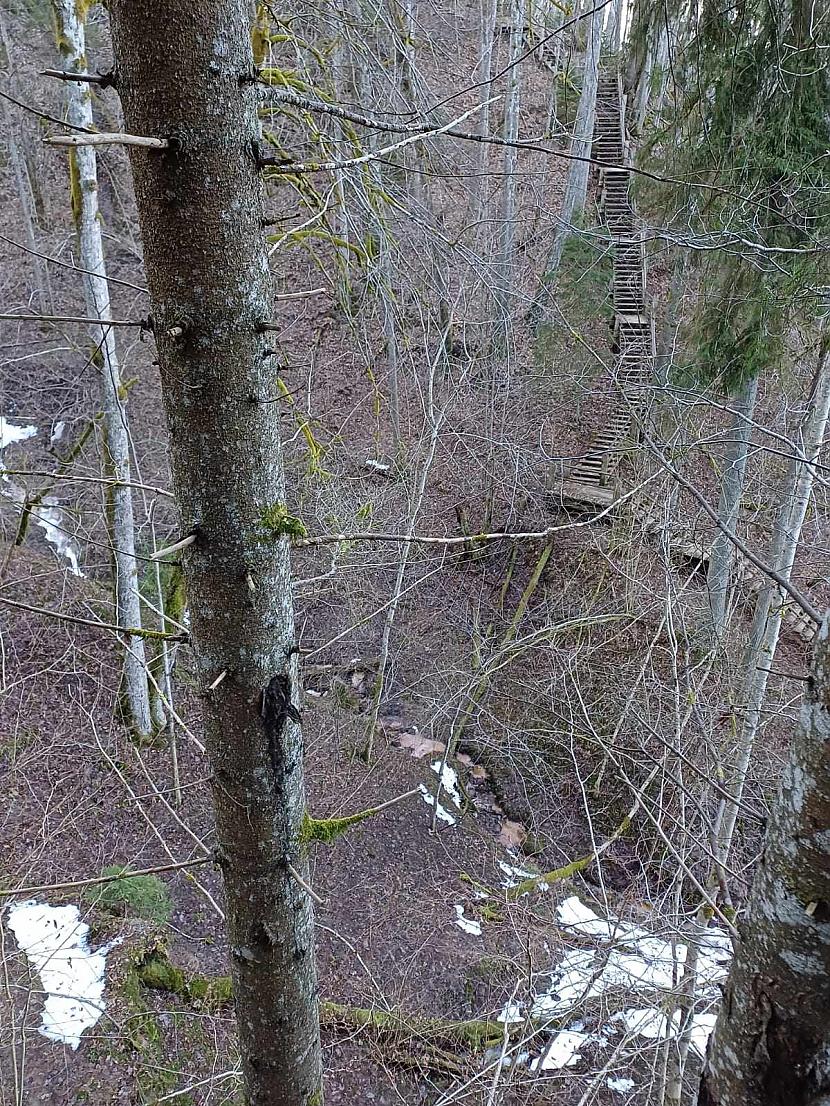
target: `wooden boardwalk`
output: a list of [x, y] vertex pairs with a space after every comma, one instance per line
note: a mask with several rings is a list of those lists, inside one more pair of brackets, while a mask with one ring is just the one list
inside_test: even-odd
[[[618, 72], [602, 75], [598, 86], [596, 118], [591, 157], [605, 163], [599, 175], [599, 208], [601, 221], [609, 233], [613, 255], [612, 303], [615, 359], [613, 368], [614, 400], [603, 427], [595, 434], [586, 453], [574, 465], [559, 493], [563, 505], [600, 508], [611, 506], [619, 496], [618, 472], [621, 459], [638, 444], [642, 427], [647, 424], [654, 386], [654, 319], [647, 297], [647, 277], [643, 232], [630, 199], [630, 153], [625, 120], [625, 101]], [[708, 566], [710, 547], [676, 524], [668, 523], [654, 507], [637, 498], [632, 505], [645, 535], [666, 540], [670, 553], [679, 560]], [[819, 628], [808, 615], [782, 592], [779, 596], [782, 623], [806, 642], [812, 642]], [[735, 548], [733, 580], [753, 597], [770, 584], [767, 576]]]

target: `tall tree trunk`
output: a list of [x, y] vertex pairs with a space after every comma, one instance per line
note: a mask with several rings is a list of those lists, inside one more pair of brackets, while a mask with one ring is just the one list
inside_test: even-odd
[[830, 616], [826, 616], [817, 642], [813, 669], [798, 733], [791, 750], [741, 931], [741, 938], [732, 967], [701, 1082], [698, 1106], [825, 1106], [830, 1100], [830, 815]]
[[[37, 204], [32, 181], [23, 148], [22, 138], [10, 102], [3, 98], [5, 131], [4, 135], [9, 167], [12, 173], [24, 223], [27, 242], [34, 280], [34, 302], [42, 313], [54, 313], [47, 263], [40, 254], [38, 247], [38, 217]], [[0, 10], [0, 34], [8, 70], [8, 87], [10, 92], [20, 95], [14, 76], [15, 67], [12, 41], [7, 29], [4, 13]]]
[[[726, 801], [718, 826], [717, 858], [721, 866], [726, 865], [745, 781], [747, 777], [756, 735], [760, 724], [769, 673], [775, 656], [782, 622], [781, 606], [784, 593], [771, 582], [757, 598], [745, 661], [743, 716], [736, 767], [725, 785], [733, 801]], [[770, 551], [770, 563], [786, 580], [790, 578], [814, 482], [816, 461], [822, 445], [830, 411], [830, 350], [825, 343], [822, 348], [806, 411], [795, 442], [806, 460], [793, 459], [789, 480], [778, 511]]]
[[[558, 136], [560, 125], [558, 109], [559, 105], [559, 86], [562, 79], [561, 63], [564, 47], [564, 32], [561, 28], [552, 41], [548, 41], [544, 49], [549, 60], [547, 67], [550, 79], [550, 88], [548, 96], [547, 119], [545, 129], [546, 137]], [[561, 27], [564, 22], [564, 13], [557, 7], [552, 7], [552, 12], [548, 34]]]
[[550, 293], [549, 286], [555, 278], [561, 263], [565, 245], [572, 232], [574, 222], [582, 217], [586, 200], [589, 175], [589, 163], [586, 159], [590, 157], [596, 114], [596, 102], [601, 50], [601, 37], [604, 8], [598, 7], [590, 19], [585, 55], [583, 80], [570, 149], [570, 153], [577, 159], [570, 162], [562, 206], [538, 294], [528, 314], [533, 322], [538, 321], [544, 313], [544, 306]]
[[[497, 332], [496, 346], [502, 353], [506, 352], [510, 338], [511, 308], [514, 296], [513, 279], [516, 230], [517, 188], [517, 149], [513, 146], [506, 146], [504, 151], [501, 240], [497, 302], [499, 316], [496, 322]], [[508, 143], [515, 143], [518, 137], [521, 90], [521, 57], [523, 53], [527, 15], [527, 0], [512, 0], [508, 82], [503, 137]]]
[[[745, 478], [745, 474], [752, 432], [752, 421], [759, 381], [757, 376], [745, 383], [735, 401], [732, 423], [727, 434], [727, 452], [722, 478], [718, 513], [721, 521], [730, 531], [734, 532], [738, 519]], [[727, 602], [734, 556], [732, 541], [719, 528], [712, 543], [707, 580], [711, 615], [713, 640], [715, 644], [722, 638], [727, 622]]]
[[[113, 328], [96, 324], [91, 330], [100, 365], [104, 464], [114, 481], [110, 495], [115, 604], [118, 625], [140, 628], [142, 623], [135, 552], [135, 529], [131, 486], [130, 441], [125, 402]], [[97, 159], [94, 147], [81, 146], [69, 153], [72, 206], [78, 237], [86, 305], [89, 316], [104, 320], [112, 317], [98, 205]], [[124, 663], [124, 702], [131, 726], [139, 739], [148, 737], [153, 730], [143, 638], [128, 635]], [[84, 26], [76, 0], [53, 0], [59, 44], [66, 72], [85, 72], [88, 68]], [[66, 81], [67, 119], [72, 126], [94, 129], [91, 92], [88, 83]]]
[[[483, 141], [479, 144], [477, 168], [477, 180], [475, 186], [475, 239], [483, 242], [489, 237], [485, 223], [488, 210], [488, 198], [490, 190], [487, 177], [488, 153], [487, 140], [490, 136], [491, 106], [488, 96], [479, 114], [479, 133]], [[480, 0], [479, 55], [479, 66], [476, 72], [476, 79], [485, 89], [490, 87], [493, 63], [494, 34], [498, 8], [498, 0]]]
[[133, 133], [168, 137], [174, 144], [166, 152], [132, 151], [132, 162], [170, 443], [173, 478], [183, 532], [197, 537], [183, 557], [213, 787], [218, 861], [224, 873], [232, 972], [246, 1101], [253, 1106], [313, 1106], [321, 1101], [321, 1070], [311, 898], [292, 870], [306, 883], [307, 866], [300, 843], [304, 798], [301, 730], [296, 723], [297, 679], [286, 496], [269, 342], [259, 327], [270, 315], [270, 279], [261, 228], [263, 191], [257, 157], [260, 138], [247, 0], [208, 0], [185, 6], [175, 0], [109, 0], [115, 57], [126, 127]]

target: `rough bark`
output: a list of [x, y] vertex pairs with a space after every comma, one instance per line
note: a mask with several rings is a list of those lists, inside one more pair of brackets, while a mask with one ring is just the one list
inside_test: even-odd
[[[721, 492], [718, 513], [720, 519], [730, 532], [734, 532], [738, 518], [752, 433], [752, 421], [759, 380], [755, 377], [745, 383], [735, 401], [733, 421], [727, 436], [727, 455], [721, 482]], [[714, 643], [721, 639], [727, 623], [727, 601], [734, 556], [733, 546], [729, 537], [719, 529], [712, 544], [707, 578]]]
[[749, 904], [740, 930], [741, 936], [701, 1082], [698, 1106], [824, 1106], [830, 1099], [830, 811], [830, 616], [826, 616], [817, 642], [813, 669], [798, 733], [791, 750]]
[[[95, 325], [90, 332], [100, 363], [104, 466], [114, 481], [110, 493], [110, 528], [113, 560], [116, 621], [119, 625], [138, 628], [142, 626], [135, 548], [135, 529], [131, 486], [130, 442], [124, 389], [122, 385], [114, 328]], [[80, 147], [69, 153], [72, 204], [79, 244], [79, 254], [87, 311], [91, 318], [112, 318], [98, 202], [97, 156], [93, 147]], [[127, 636], [123, 672], [124, 688], [123, 701], [131, 728], [139, 740], [148, 737], [153, 731], [143, 638]], [[86, 72], [88, 68], [84, 26], [76, 0], [52, 0], [60, 48], [65, 71]], [[75, 127], [94, 128], [91, 90], [89, 84], [66, 81], [67, 121]]]
[[[170, 442], [173, 482], [184, 532], [198, 539], [182, 554], [191, 615], [193, 646], [201, 685], [203, 709], [216, 819], [217, 859], [224, 874], [232, 971], [245, 1093], [250, 1106], [311, 1106], [321, 1101], [321, 1076], [311, 900], [289, 868], [307, 876], [299, 838], [304, 802], [301, 732], [288, 706], [297, 700], [296, 660], [283, 468], [269, 344], [259, 327], [269, 316], [270, 282], [262, 232], [263, 194], [257, 151], [260, 138], [247, 0], [205, 0], [194, 6], [166, 0], [110, 0], [116, 67], [126, 126], [133, 133], [169, 137], [173, 147], [163, 152], [132, 150], [132, 162]], [[181, 339], [169, 331], [184, 328]]]

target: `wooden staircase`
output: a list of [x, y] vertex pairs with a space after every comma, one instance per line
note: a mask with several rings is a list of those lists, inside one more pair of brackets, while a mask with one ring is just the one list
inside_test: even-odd
[[[599, 508], [611, 506], [617, 498], [617, 474], [622, 457], [637, 444], [640, 430], [649, 416], [655, 352], [653, 318], [647, 299], [646, 261], [642, 230], [630, 200], [630, 152], [625, 123], [625, 101], [618, 72], [602, 75], [598, 86], [596, 117], [591, 156], [602, 163], [599, 173], [599, 209], [601, 221], [610, 234], [613, 252], [612, 304], [615, 359], [613, 373], [616, 399], [602, 429], [593, 437], [587, 453], [576, 462], [560, 489], [563, 506], [575, 505]], [[711, 548], [682, 528], [665, 520], [654, 508], [638, 500], [637, 517], [646, 535], [666, 540], [671, 556], [707, 567]], [[785, 626], [808, 643], [813, 641], [819, 628], [804, 611], [780, 591], [781, 617]], [[733, 579], [753, 597], [770, 584], [768, 578], [736, 548], [734, 555]]]
[[562, 500], [595, 505], [610, 504], [614, 498], [614, 482], [621, 458], [638, 442], [641, 420], [647, 418], [654, 354], [653, 322], [646, 300], [646, 270], [643, 237], [629, 198], [630, 159], [625, 127], [625, 102], [618, 73], [601, 76], [598, 86], [596, 116], [591, 157], [605, 163], [600, 169], [599, 190], [600, 217], [611, 238], [613, 257], [612, 299], [615, 360], [613, 373], [616, 399], [605, 425], [594, 437], [586, 454], [576, 464], [562, 488]]

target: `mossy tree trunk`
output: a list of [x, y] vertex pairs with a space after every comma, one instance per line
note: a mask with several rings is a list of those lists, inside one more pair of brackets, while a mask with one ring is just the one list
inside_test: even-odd
[[285, 708], [297, 697], [288, 535], [267, 520], [287, 516], [272, 352], [260, 326], [270, 316], [270, 280], [261, 223], [264, 197], [257, 154], [260, 138], [247, 0], [206, 0], [190, 6], [168, 0], [113, 0], [109, 3], [119, 90], [128, 131], [172, 140], [165, 152], [132, 150], [132, 163], [170, 442], [173, 482], [184, 532], [197, 538], [182, 554], [212, 777], [218, 861], [224, 874], [233, 982], [245, 1094], [249, 1106], [311, 1106], [321, 1101], [321, 1069], [311, 899], [290, 870], [306, 873], [300, 836], [304, 804], [301, 733]]
[[830, 616], [826, 616], [818, 639], [812, 674], [798, 732], [790, 752], [777, 804], [770, 823], [764, 852], [740, 931], [741, 935], [701, 1081], [699, 1106], [823, 1106], [830, 1101], [830, 812]]

